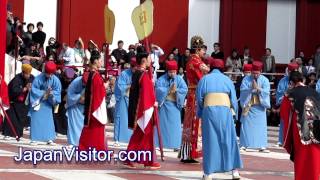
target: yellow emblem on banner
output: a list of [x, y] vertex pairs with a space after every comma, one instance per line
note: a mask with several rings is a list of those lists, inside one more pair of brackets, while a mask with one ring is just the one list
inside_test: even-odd
[[132, 21], [134, 26], [139, 40], [142, 40], [147, 37], [152, 33], [153, 29], [153, 4], [152, 0], [147, 0], [139, 6], [134, 9], [132, 15]]
[[115, 23], [115, 17], [113, 12], [109, 9], [108, 5], [106, 5], [104, 9], [104, 19], [105, 35], [106, 43], [111, 44], [112, 44], [114, 31]]

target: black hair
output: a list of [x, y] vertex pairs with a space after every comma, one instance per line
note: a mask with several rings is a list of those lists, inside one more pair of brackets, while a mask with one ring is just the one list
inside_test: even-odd
[[94, 61], [100, 59], [101, 57], [100, 53], [96, 50], [94, 50], [91, 52], [90, 63], [93, 64], [94, 64]]
[[220, 43], [217, 42], [212, 45], [214, 46], [216, 46], [220, 47]]
[[291, 82], [296, 83], [303, 82], [304, 77], [303, 77], [302, 73], [301, 73], [298, 71], [293, 71], [290, 73], [289, 80], [289, 81], [293, 81]]
[[195, 54], [197, 50], [201, 49], [205, 49], [208, 47], [206, 45], [202, 45], [198, 48], [191, 48], [190, 51], [191, 54]]
[[120, 43], [125, 43], [121, 40], [119, 40], [118, 42], [118, 46]]
[[188, 51], [192, 50], [190, 48], [186, 48], [185, 50], [190, 50]]
[[270, 48], [266, 48], [265, 50], [267, 50], [271, 52], [272, 52]]
[[149, 55], [149, 54], [146, 50], [144, 46], [139, 46], [137, 47], [137, 51], [136, 60], [138, 65], [141, 65], [142, 64], [142, 60], [143, 58], [147, 58]]
[[42, 26], [43, 28], [43, 23], [42, 22], [38, 22], [37, 25], [37, 27]]
[[31, 25], [34, 29], [34, 24], [33, 23], [29, 23], [27, 26], [27, 28], [28, 30], [30, 26], [31, 28]]

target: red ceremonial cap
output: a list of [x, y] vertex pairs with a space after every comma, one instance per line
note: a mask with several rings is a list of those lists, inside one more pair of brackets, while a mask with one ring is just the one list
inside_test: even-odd
[[168, 70], [178, 70], [178, 66], [176, 61], [172, 60], [171, 61], [167, 61], [166, 64], [167, 71]]
[[136, 57], [132, 57], [130, 60], [130, 64], [132, 68], [133, 67], [137, 66], [137, 64]]
[[300, 66], [296, 63], [289, 63], [288, 66], [288, 70], [291, 71], [297, 70], [299, 67]]
[[224, 67], [224, 61], [221, 59], [214, 59], [211, 57], [209, 58], [208, 59], [209, 64], [210, 62], [210, 67], [213, 68], [218, 68], [223, 69]]
[[252, 64], [252, 71], [262, 71], [263, 65], [260, 61], [254, 61]]
[[57, 68], [55, 63], [52, 61], [48, 61], [45, 65], [45, 72], [49, 74], [54, 74], [55, 73]]
[[252, 68], [252, 64], [244, 64], [243, 68], [243, 72], [251, 72]]

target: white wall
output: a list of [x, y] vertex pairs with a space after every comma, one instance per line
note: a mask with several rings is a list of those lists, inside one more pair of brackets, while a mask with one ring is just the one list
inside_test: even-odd
[[289, 62], [290, 59], [294, 57], [295, 53], [295, 36], [296, 30], [295, 32], [296, 26], [296, 1], [288, 0], [268, 0], [267, 11], [267, 24], [266, 47], [272, 48], [272, 54], [274, 54], [276, 59], [276, 63], [281, 63], [285, 64]]
[[133, 24], [131, 20], [131, 16], [133, 9], [139, 5], [140, 5], [140, 0], [109, 0], [108, 3], [110, 9], [114, 12], [115, 18], [115, 27], [113, 40], [113, 44], [110, 46], [111, 50], [117, 48], [117, 44], [118, 40], [123, 40], [124, 42], [124, 49], [128, 50], [128, 46], [131, 44], [134, 44], [138, 42], [138, 40]]
[[57, 0], [25, 0], [24, 3], [24, 20], [28, 25], [28, 23], [32, 23], [35, 25], [35, 29], [34, 33], [37, 29], [35, 24], [40, 21], [44, 24], [43, 30], [46, 34], [46, 40], [44, 46], [46, 46], [49, 38], [52, 37], [56, 38], [57, 18]]
[[213, 50], [213, 43], [218, 42], [219, 40], [219, 29], [220, 9], [220, 0], [189, 0], [189, 8], [188, 31], [188, 46], [190, 46], [190, 41], [193, 35], [200, 35], [204, 39], [205, 43], [208, 47], [208, 55], [209, 53], [210, 55]]

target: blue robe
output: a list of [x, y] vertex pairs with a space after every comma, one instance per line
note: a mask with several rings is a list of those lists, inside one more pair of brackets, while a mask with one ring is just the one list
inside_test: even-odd
[[260, 101], [260, 105], [255, 105], [251, 106], [249, 112], [246, 116], [242, 115], [241, 120], [242, 126], [241, 124], [240, 141], [240, 146], [252, 148], [263, 148], [267, 147], [267, 128], [266, 109], [270, 107], [270, 84], [268, 79], [264, 75], [260, 75], [257, 81], [258, 85], [261, 89], [261, 92], [255, 92], [252, 88], [253, 76], [246, 76], [243, 80], [240, 89], [240, 104], [242, 108], [246, 107], [250, 101], [253, 93], [257, 93]]
[[114, 124], [114, 141], [125, 142], [125, 143], [129, 142], [130, 138], [132, 134], [132, 130], [128, 128], [128, 108], [129, 98], [126, 94], [128, 88], [130, 87], [132, 80], [131, 81], [132, 75], [132, 71], [131, 69], [127, 69], [122, 72], [119, 76], [117, 80], [116, 80], [114, 93], [116, 101], [115, 109]]
[[[156, 87], [156, 97], [159, 104], [159, 114], [160, 128], [162, 139], [164, 149], [165, 148], [179, 148], [181, 145], [182, 136], [181, 119], [181, 109], [183, 108], [185, 100], [188, 90], [188, 88], [185, 82], [181, 76], [176, 75], [173, 79], [169, 79], [167, 72], [159, 78], [156, 82], [155, 89]], [[174, 83], [176, 86], [176, 98], [175, 102], [167, 99], [166, 98], [168, 95], [170, 88]], [[158, 137], [157, 130], [155, 130], [155, 142], [158, 146]]]
[[320, 95], [320, 79], [319, 79], [316, 84], [316, 90]]
[[76, 146], [78, 146], [80, 137], [84, 124], [84, 105], [79, 103], [80, 98], [81, 96], [84, 92], [84, 88], [82, 80], [82, 76], [80, 76], [73, 80], [69, 86], [67, 92], [66, 111], [66, 115], [68, 118], [68, 130], [67, 132], [68, 144]]
[[[54, 140], [56, 136], [54, 123], [53, 118], [53, 107], [61, 102], [61, 84], [59, 79], [54, 75], [47, 79], [45, 73], [42, 73], [36, 77], [32, 84], [32, 87], [29, 96], [30, 105], [29, 114], [31, 118], [31, 122], [30, 137], [32, 141], [45, 141]], [[53, 95], [46, 100], [42, 99], [48, 87], [51, 87]], [[40, 109], [38, 111], [37, 109], [40, 105]]]
[[[281, 103], [286, 91], [288, 90], [289, 82], [289, 76], [286, 76], [284, 77], [279, 81], [276, 93], [276, 105], [279, 106], [281, 105]], [[283, 144], [283, 122], [280, 118], [280, 125], [278, 141], [281, 144]]]
[[206, 175], [217, 172], [226, 172], [238, 168], [242, 168], [242, 161], [240, 156], [239, 147], [237, 142], [233, 116], [230, 107], [224, 106], [210, 106], [204, 107], [204, 98], [209, 93], [224, 93], [229, 95], [232, 108], [237, 113], [238, 104], [234, 85], [232, 81], [218, 70], [213, 70], [211, 73], [203, 77], [199, 82], [196, 93], [197, 107], [197, 116], [202, 119], [201, 122], [202, 133], [203, 165], [204, 172]]

